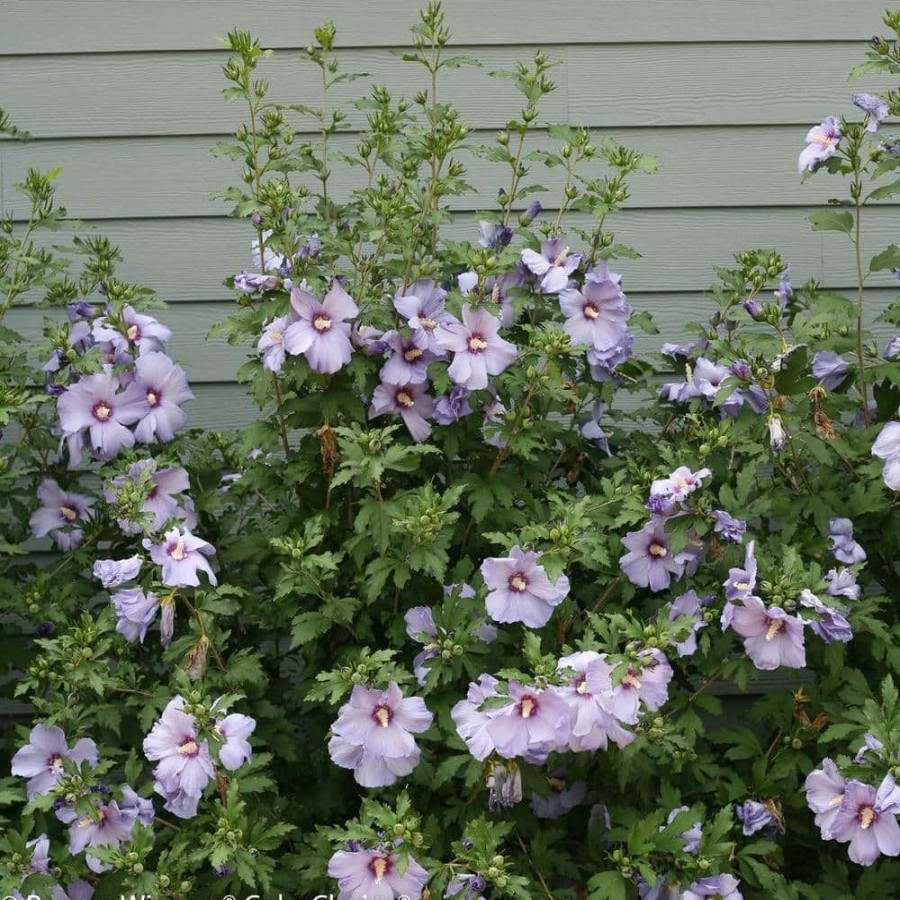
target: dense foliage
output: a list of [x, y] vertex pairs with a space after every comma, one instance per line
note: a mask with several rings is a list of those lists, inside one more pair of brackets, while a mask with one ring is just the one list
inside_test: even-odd
[[[614, 222], [635, 178], [652, 178], [656, 160], [578, 127], [544, 123], [540, 103], [553, 89], [553, 61], [540, 52], [513, 72], [491, 72], [521, 94], [521, 109], [489, 146], [478, 146], [452, 106], [439, 101], [442, 72], [478, 61], [452, 55], [439, 3], [423, 11], [404, 60], [425, 70], [425, 89], [408, 101], [375, 84], [352, 111], [334, 108], [332, 88], [361, 76], [340, 70], [331, 23], [320, 26], [306, 54], [323, 87], [319, 109], [268, 102], [264, 51], [246, 32], [228, 34], [225, 99], [246, 108], [246, 122], [213, 152], [239, 168], [239, 185], [222, 192], [248, 224], [248, 269], [229, 278], [237, 306], [213, 331], [251, 352], [238, 376], [260, 408], [257, 420], [236, 434], [191, 432], [188, 376], [165, 352], [171, 334], [152, 290], [116, 278], [117, 248], [83, 230], [65, 253], [40, 236], [66, 219], [54, 201], [54, 173], [27, 172], [28, 223], [0, 222], [0, 636], [5, 708], [19, 719], [0, 740], [12, 773], [1, 780], [0, 894], [64, 897], [286, 895], [362, 898], [882, 898], [900, 890], [900, 834], [897, 568], [900, 514], [900, 306], [867, 307], [867, 285], [900, 266], [896, 244], [864, 258], [865, 208], [900, 192], [900, 141], [882, 136], [882, 119], [900, 114], [900, 95], [854, 94], [856, 118], [831, 117], [810, 131], [798, 168], [833, 180], [838, 198], [810, 222], [852, 246], [859, 288], [851, 297], [806, 282], [775, 249], [747, 249], [716, 270], [708, 320], [657, 353], [634, 355], [634, 330], [657, 334], [652, 318], [625, 298], [641, 281], [640, 252], [617, 241]], [[501, 187], [474, 224], [455, 215], [473, 153], [495, 163]], [[889, 14], [860, 71], [900, 72], [900, 14]], [[2, 321], [13, 307], [46, 306], [46, 345], [29, 346]], [[563, 172], [561, 197], [548, 194], [534, 179], [543, 166]], [[355, 154], [334, 138], [352, 124], [361, 132]], [[349, 197], [332, 189], [339, 169], [355, 181]], [[553, 153], [531, 147], [542, 129], [559, 144]], [[3, 116], [3, 133], [27, 139]]]

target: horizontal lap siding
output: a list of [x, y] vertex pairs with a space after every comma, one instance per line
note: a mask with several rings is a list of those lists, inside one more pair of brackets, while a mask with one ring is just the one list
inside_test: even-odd
[[[865, 39], [880, 29], [882, 1], [854, 0], [852, 17], [841, 0], [642, 0], [597, 0], [560, 5], [526, 0], [493, 2], [487, 19], [483, 0], [447, 0], [445, 6], [454, 37], [453, 51], [477, 57], [484, 66], [451, 71], [442, 77], [441, 98], [454, 103], [472, 128], [471, 145], [486, 143], [521, 104], [511, 83], [487, 75], [531, 58], [538, 46], [561, 63], [551, 73], [559, 88], [544, 103], [538, 125], [564, 121], [589, 126], [660, 159], [660, 175], [635, 177], [627, 210], [613, 221], [618, 239], [637, 247], [645, 258], [618, 262], [634, 307], [653, 311], [663, 335], [638, 337], [640, 349], [648, 351], [683, 332], [684, 322], [707, 315], [713, 303], [702, 295], [713, 278], [712, 265], [729, 265], [734, 250], [775, 245], [791, 262], [795, 284], [811, 277], [833, 288], [851, 288], [856, 268], [847, 242], [836, 235], [810, 232], [806, 216], [840, 187], [822, 177], [801, 185], [795, 165], [807, 129], [828, 114], [850, 114], [849, 92], [888, 84], [874, 77], [849, 87], [845, 75], [862, 57]], [[405, 44], [419, 4], [382, 0], [333, 0], [325, 6], [288, 0], [78, 0], [5, 0], [0, 6], [0, 105], [37, 138], [29, 144], [0, 141], [0, 206], [20, 220], [28, 211], [13, 187], [29, 166], [62, 166], [58, 198], [74, 216], [118, 242], [125, 257], [119, 274], [152, 287], [173, 307], [159, 314], [176, 332], [170, 349], [187, 367], [198, 397], [189, 407], [191, 426], [206, 428], [234, 427], [252, 419], [253, 405], [233, 376], [252, 350], [204, 338], [232, 304], [222, 279], [249, 266], [250, 230], [208, 195], [234, 180], [236, 164], [209, 156], [209, 148], [239, 122], [244, 109], [223, 102], [221, 67], [228, 55], [216, 48], [215, 37], [235, 26], [247, 28], [279, 52], [261, 68], [275, 99], [317, 105], [318, 83], [300, 53], [316, 24], [327, 15], [337, 23], [342, 71], [362, 71], [408, 97], [425, 86], [424, 74], [384, 49]], [[477, 210], [491, 210], [501, 169], [462, 152], [474, 195], [452, 199], [454, 218], [446, 233], [455, 239], [474, 239]], [[868, 256], [897, 238], [896, 206], [871, 211], [865, 233]], [[540, 197], [548, 209], [559, 204], [560, 173], [535, 163], [530, 178], [550, 189]], [[45, 310], [17, 310], [8, 324], [36, 338]], [[882, 309], [894, 296], [891, 275], [873, 279], [872, 310]], [[349, 132], [335, 137], [334, 148], [352, 150], [363, 117], [352, 111]], [[367, 79], [338, 87], [334, 99], [345, 102], [366, 92]], [[354, 184], [344, 169], [331, 182], [336, 196], [344, 199]], [[549, 149], [554, 143], [540, 130], [530, 140], [530, 149]]]

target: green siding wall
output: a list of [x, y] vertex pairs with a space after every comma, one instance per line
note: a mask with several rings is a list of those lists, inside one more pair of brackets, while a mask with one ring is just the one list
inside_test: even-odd
[[[703, 316], [713, 264], [727, 264], [734, 249], [776, 245], [790, 260], [795, 281], [815, 277], [831, 288], [850, 288], [856, 276], [849, 247], [836, 235], [811, 233], [805, 217], [837, 187], [821, 177], [801, 186], [795, 164], [807, 129], [828, 114], [850, 113], [849, 92], [888, 84], [872, 77], [850, 86], [845, 75], [862, 57], [865, 41], [880, 29], [883, 0], [588, 0], [584, 2], [445, 0], [445, 8], [458, 50], [481, 59], [485, 68], [448, 72], [440, 90], [478, 131], [472, 143], [485, 142], [519, 105], [513, 88], [485, 73], [531, 57], [539, 45], [562, 64], [552, 74], [559, 87], [542, 109], [543, 119], [591, 126], [661, 158], [661, 175], [636, 180], [631, 203], [616, 225], [620, 238], [642, 250], [644, 260], [620, 262], [632, 304], [653, 311], [666, 338], [674, 338], [686, 320]], [[122, 246], [124, 277], [151, 285], [173, 306], [163, 315], [175, 332], [171, 350], [187, 367], [198, 398], [189, 408], [191, 425], [220, 428], [248, 421], [253, 409], [232, 377], [248, 352], [204, 337], [231, 301], [222, 278], [249, 265], [249, 230], [207, 197], [233, 179], [232, 163], [210, 158], [209, 148], [239, 122], [240, 110], [220, 100], [222, 53], [214, 38], [235, 26], [248, 28], [277, 53], [264, 70], [274, 98], [316, 105], [318, 89], [297, 49], [307, 44], [313, 27], [328, 16], [336, 22], [343, 70], [364, 71], [407, 97], [424, 86], [416, 69], [387, 54], [386, 48], [405, 45], [419, 4], [397, 0], [333, 0], [329, 4], [270, 0], [0, 0], [0, 104], [37, 139], [29, 144], [0, 141], [0, 206], [21, 218], [26, 209], [12, 188], [29, 165], [63, 167], [58, 196], [71, 215], [99, 228]], [[872, 253], [897, 238], [896, 207], [884, 206], [869, 213], [865, 238]], [[472, 158], [468, 179], [488, 197], [495, 189], [491, 166]], [[456, 237], [472, 236], [477, 199], [457, 202]], [[39, 334], [43, 310], [19, 310], [9, 322], [29, 335]], [[872, 313], [892, 297], [890, 275], [873, 282]], [[353, 98], [364, 92], [364, 81], [338, 89], [335, 96]], [[557, 171], [535, 172], [549, 188], [559, 187]], [[652, 350], [659, 339], [644, 339], [641, 347]], [[335, 141], [356, 144], [351, 133]], [[350, 186], [337, 181], [338, 195]]]

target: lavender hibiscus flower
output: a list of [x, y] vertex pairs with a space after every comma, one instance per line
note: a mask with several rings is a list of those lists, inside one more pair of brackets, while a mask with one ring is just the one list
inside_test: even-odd
[[627, 534], [621, 541], [629, 552], [620, 558], [619, 563], [623, 572], [630, 581], [640, 587], [648, 587], [654, 593], [668, 588], [673, 576], [677, 581], [684, 572], [684, 561], [678, 557], [674, 557], [670, 549], [663, 521], [656, 518], [652, 518], [641, 530]]
[[352, 354], [352, 345], [350, 340], [351, 326], [347, 321], [357, 316], [359, 312], [357, 305], [336, 279], [321, 302], [307, 290], [295, 287], [291, 291], [291, 304], [299, 318], [285, 330], [283, 337], [285, 350], [292, 355], [304, 354], [314, 372], [333, 374], [350, 361]]
[[[332, 726], [335, 736], [328, 746], [333, 762], [345, 768], [353, 768], [356, 781], [366, 787], [386, 786], [395, 782], [398, 775], [410, 773], [417, 763], [420, 753], [412, 734], [427, 731], [434, 719], [422, 699], [417, 697], [405, 698], [396, 682], [392, 681], [386, 690], [369, 689], [361, 685], [355, 685], [348, 703], [340, 708], [338, 718]], [[393, 769], [392, 762], [399, 763], [400, 772]]]
[[822, 769], [813, 770], [805, 780], [807, 803], [811, 810], [816, 813], [815, 823], [820, 829], [823, 840], [831, 840], [831, 827], [842, 803], [847, 782], [840, 774], [838, 767], [830, 758], [824, 758], [822, 764]]
[[87, 521], [90, 517], [95, 500], [86, 495], [63, 491], [54, 479], [44, 479], [38, 488], [37, 496], [43, 505], [30, 516], [29, 523], [32, 534], [37, 538], [45, 537], [49, 534], [64, 553], [79, 546], [83, 537], [83, 531], [74, 523]]
[[690, 634], [686, 640], [675, 645], [677, 652], [680, 657], [693, 655], [697, 650], [697, 633], [708, 624], [701, 618], [704, 602], [710, 602], [714, 597], [710, 596], [702, 599], [698, 596], [695, 590], [691, 590], [676, 598], [669, 609], [668, 620], [672, 622], [676, 621], [679, 617], [687, 615], [695, 618]]
[[716, 898], [716, 900], [742, 900], [743, 894], [737, 889], [741, 881], [727, 873], [703, 878], [691, 884], [687, 890], [681, 894], [681, 900], [704, 900], [704, 898]]
[[136, 439], [144, 443], [149, 443], [156, 437], [163, 442], [171, 441], [178, 430], [185, 424], [187, 417], [180, 405], [195, 398], [188, 385], [185, 370], [174, 363], [165, 353], [151, 352], [139, 357], [135, 364], [136, 378], [134, 383], [144, 395], [145, 407], [143, 414], [134, 431]]
[[211, 544], [193, 535], [185, 526], [178, 526], [166, 532], [162, 541], [157, 543], [148, 538], [144, 538], [143, 545], [150, 553], [152, 561], [162, 567], [162, 583], [169, 586], [199, 586], [198, 570], [205, 572], [211, 585], [217, 585], [217, 579], [205, 557], [215, 555], [215, 550]]
[[435, 398], [433, 406], [433, 418], [436, 423], [444, 426], [453, 424], [461, 418], [471, 415], [473, 411], [468, 401], [471, 393], [467, 388], [457, 385], [452, 388], [448, 394]]
[[372, 419], [385, 414], [399, 414], [415, 442], [419, 443], [427, 439], [431, 433], [433, 427], [425, 420], [432, 415], [434, 399], [426, 393], [427, 385], [420, 383], [396, 383], [384, 382], [376, 387], [373, 393], [372, 402], [368, 411], [368, 418]]
[[119, 381], [112, 376], [103, 373], [86, 376], [71, 386], [58, 399], [58, 411], [62, 432], [67, 441], [71, 463], [76, 464], [80, 461], [85, 432], [88, 433], [91, 449], [100, 459], [107, 460], [114, 458], [125, 447], [132, 447], [136, 438], [127, 427], [145, 416], [146, 399], [140, 387], [133, 383], [119, 393]]
[[468, 304], [464, 304], [462, 310], [462, 322], [442, 326], [435, 336], [439, 345], [455, 355], [449, 369], [449, 374], [454, 383], [472, 390], [488, 388], [488, 375], [499, 375], [517, 358], [516, 346], [499, 337], [500, 321], [483, 309], [472, 310]]
[[275, 373], [280, 372], [284, 364], [286, 351], [284, 341], [284, 334], [290, 326], [297, 321], [297, 317], [292, 308], [287, 315], [275, 318], [265, 325], [257, 345], [257, 349], [261, 357], [263, 368], [268, 371]]
[[[256, 728], [256, 721], [253, 717], [238, 713], [224, 714], [227, 710], [220, 710], [219, 714], [224, 716], [216, 720], [214, 727], [214, 733], [222, 742], [218, 752], [219, 759], [222, 765], [230, 771], [237, 771], [244, 763], [252, 762], [252, 749], [248, 739]], [[218, 704], [217, 700], [213, 708]]]
[[851, 520], [846, 518], [834, 518], [829, 521], [829, 536], [832, 541], [832, 553], [838, 561], [848, 565], [856, 564], [865, 561], [867, 557], [865, 551], [859, 543], [854, 540], [853, 533], [853, 525]]
[[480, 569], [486, 585], [490, 590], [485, 602], [488, 613], [496, 621], [503, 623], [521, 622], [530, 627], [537, 628], [544, 626], [552, 616], [553, 609], [563, 601], [569, 592], [569, 580], [561, 574], [554, 585], [545, 571], [537, 562], [539, 554], [529, 551], [524, 553], [519, 546], [514, 546], [507, 558], [488, 558], [482, 564]]
[[142, 565], [142, 560], [138, 555], [122, 560], [107, 559], [95, 561], [92, 571], [93, 575], [100, 580], [103, 588], [117, 587], [125, 582], [136, 578]]
[[521, 756], [534, 760], [545, 759], [549, 752], [567, 747], [571, 731], [571, 709], [553, 685], [543, 689], [511, 682], [508, 687], [508, 694], [513, 702], [498, 709], [487, 724], [487, 733], [499, 754], [508, 759]]
[[807, 146], [801, 153], [798, 159], [798, 171], [802, 174], [804, 170], [813, 171], [817, 165], [833, 156], [842, 137], [839, 120], [832, 116], [828, 116], [821, 124], [810, 129], [806, 138]]
[[[160, 607], [159, 601], [156, 595], [150, 591], [146, 593], [140, 588], [122, 589], [111, 595], [110, 600], [114, 606], [117, 619], [116, 630], [131, 642], [139, 642], [143, 643], [147, 630], [154, 620]], [[169, 642], [163, 634], [162, 646], [167, 647]]]
[[767, 806], [759, 801], [748, 800], [735, 807], [736, 816], [742, 824], [742, 831], [745, 836], [750, 836], [763, 829], [775, 825], [775, 820]]
[[[133, 827], [138, 818], [137, 809], [121, 809], [116, 799], [110, 799], [105, 802], [98, 800], [94, 801], [92, 811], [80, 815], [74, 809], [63, 807], [57, 814], [61, 821], [69, 825], [69, 853], [74, 855], [94, 847], [111, 847], [116, 848], [132, 838]], [[112, 870], [113, 866], [104, 864], [88, 852], [85, 857], [88, 868], [96, 874]], [[151, 804], [150, 822], [153, 817]], [[142, 800], [134, 794], [138, 801]]]
[[734, 518], [728, 512], [721, 510], [713, 510], [712, 515], [715, 523], [713, 529], [714, 533], [718, 534], [725, 540], [737, 543], [741, 543], [743, 535], [746, 531], [747, 525], [745, 521]]
[[634, 335], [627, 330], [618, 341], [611, 347], [605, 350], [599, 350], [595, 348], [588, 350], [586, 357], [592, 379], [598, 382], [602, 382], [614, 377], [616, 367], [630, 359], [633, 353]]
[[803, 632], [804, 622], [799, 616], [790, 615], [779, 607], [766, 607], [759, 597], [747, 596], [741, 605], [733, 610], [731, 625], [744, 639], [745, 652], [760, 670], [773, 670], [782, 665], [801, 669], [806, 663]]
[[403, 335], [394, 329], [383, 334], [383, 341], [393, 352], [380, 371], [380, 376], [383, 381], [398, 384], [414, 383], [418, 384], [425, 382], [428, 376], [427, 371], [429, 363], [435, 359], [435, 355], [427, 349], [428, 338], [415, 335]]
[[821, 599], [806, 588], [801, 592], [800, 600], [801, 605], [814, 611], [818, 617], [808, 623], [814, 633], [827, 643], [835, 641], [848, 643], [853, 637], [852, 629], [844, 614], [845, 610], [826, 605]]
[[29, 743], [19, 749], [13, 757], [11, 774], [30, 779], [26, 785], [26, 794], [29, 801], [36, 796], [48, 793], [60, 779], [64, 772], [63, 758], [68, 759], [78, 766], [87, 760], [92, 768], [97, 765], [98, 753], [96, 744], [90, 738], [82, 738], [70, 749], [67, 743], [63, 730], [57, 726], [48, 727], [38, 724], [31, 729]]
[[662, 651], [658, 649], [649, 649], [640, 652], [636, 661], [628, 666], [607, 688], [606, 681], [612, 674], [598, 671], [587, 673], [587, 684], [590, 691], [600, 693], [609, 689], [610, 695], [609, 707], [619, 721], [634, 725], [639, 718], [641, 703], [650, 712], [658, 709], [668, 700], [668, 686], [673, 676], [673, 671]]
[[842, 843], [849, 842], [848, 855], [853, 862], [865, 866], [871, 865], [882, 855], [893, 857], [900, 855], [900, 828], [896, 817], [900, 810], [900, 789], [891, 775], [886, 775], [877, 791], [873, 786], [854, 780], [847, 782], [839, 808], [830, 825], [830, 838]]
[[559, 301], [562, 312], [567, 317], [564, 327], [573, 344], [585, 345], [597, 351], [609, 351], [620, 343], [627, 331], [627, 322], [631, 311], [620, 288], [611, 280], [598, 281], [586, 278], [581, 292], [576, 288], [565, 288], [559, 292]]
[[461, 739], [465, 742], [470, 753], [477, 761], [485, 760], [495, 749], [495, 745], [487, 729], [491, 719], [498, 710], [483, 711], [481, 707], [485, 700], [501, 696], [496, 690], [499, 681], [489, 674], [483, 673], [477, 682], [470, 683], [466, 698], [457, 702], [451, 710], [451, 716]]
[[127, 353], [131, 346], [136, 346], [140, 354], [157, 351], [163, 351], [171, 336], [171, 330], [153, 317], [137, 313], [129, 304], [122, 309], [121, 322], [112, 320], [108, 316], [99, 318], [94, 321], [92, 331], [94, 340], [98, 343], [111, 343], [117, 353]]
[[851, 97], [851, 102], [867, 115], [866, 130], [873, 134], [877, 132], [882, 121], [889, 113], [888, 103], [880, 97], [866, 93], [854, 93]]
[[337, 900], [392, 900], [396, 897], [405, 897], [411, 900], [419, 900], [430, 875], [411, 855], [407, 855], [407, 865], [402, 875], [398, 868], [399, 856], [393, 850], [359, 849], [354, 851], [338, 851], [331, 858], [328, 865], [328, 873], [338, 881], [339, 892]]
[[655, 496], [667, 497], [677, 502], [682, 503], [686, 500], [687, 496], [702, 486], [702, 479], [711, 475], [711, 471], [707, 468], [700, 469], [695, 473], [685, 466], [680, 466], [671, 475], [664, 479], [659, 479], [652, 482], [650, 493], [651, 498]]
[[558, 237], [542, 243], [540, 254], [528, 248], [522, 251], [522, 261], [533, 274], [541, 278], [539, 285], [541, 291], [545, 293], [557, 293], [567, 286], [570, 276], [583, 259], [579, 254], [572, 254], [563, 237]]
[[851, 369], [850, 364], [841, 356], [831, 351], [820, 351], [815, 356], [812, 363], [812, 373], [822, 387], [829, 391], [834, 391], [845, 380]]
[[193, 528], [197, 522], [191, 499], [185, 496], [183, 508], [174, 496], [189, 490], [189, 478], [186, 470], [180, 467], [157, 469], [155, 459], [145, 459], [133, 464], [125, 475], [118, 476], [109, 482], [104, 491], [104, 497], [112, 507], [120, 506], [119, 493], [127, 493], [126, 489], [145, 480], [151, 485], [149, 494], [140, 511], [141, 515], [147, 517], [140, 523], [121, 517], [117, 518], [117, 524], [127, 534], [138, 534], [143, 531], [157, 532], [171, 520], [180, 520], [188, 528]]
[[195, 717], [184, 712], [184, 698], [177, 694], [167, 705], [161, 716], [143, 742], [144, 754], [148, 759], [159, 763], [154, 771], [156, 792], [166, 798], [165, 808], [181, 818], [191, 818], [196, 815], [198, 804], [203, 792], [209, 781], [215, 778], [215, 770], [206, 739], [199, 742]]
[[405, 294], [395, 296], [394, 305], [398, 312], [405, 318], [417, 341], [417, 346], [426, 349], [437, 357], [446, 355], [446, 351], [441, 347], [436, 338], [438, 328], [456, 322], [455, 316], [445, 310], [444, 301], [447, 292], [439, 287], [431, 280], [421, 280], [411, 285]]
[[875, 441], [872, 448], [873, 455], [886, 461], [882, 475], [886, 485], [893, 490], [900, 491], [900, 422], [888, 422]]
[[844, 596], [853, 600], [858, 600], [860, 595], [860, 589], [857, 583], [857, 578], [855, 573], [848, 569], [843, 568], [839, 571], [836, 569], [832, 569], [824, 576], [827, 583], [826, 593], [830, 596]]

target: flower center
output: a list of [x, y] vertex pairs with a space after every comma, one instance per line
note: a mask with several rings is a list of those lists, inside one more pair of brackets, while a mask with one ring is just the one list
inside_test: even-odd
[[199, 749], [198, 745], [193, 738], [189, 738], [177, 747], [177, 753], [180, 755], [193, 757], [197, 756]]
[[514, 591], [519, 593], [524, 592], [527, 586], [527, 580], [522, 573], [517, 572], [508, 580], [509, 587]]
[[765, 638], [768, 641], [773, 640], [778, 633], [783, 629], [785, 624], [783, 619], [775, 618], [777, 619], [768, 619], [768, 627]]
[[401, 390], [396, 393], [396, 402], [401, 405], [407, 408], [412, 408], [415, 404], [415, 402], [408, 392]]
[[324, 333], [330, 330], [332, 326], [332, 320], [327, 314], [319, 314], [314, 318], [313, 323], [315, 329], [320, 333]]
[[92, 412], [95, 419], [102, 422], [108, 420], [112, 413], [111, 407], [104, 401], [101, 401], [93, 407]]
[[842, 802], [845, 794], [841, 792], [831, 799], [828, 804], [829, 808], [837, 806]]
[[651, 556], [663, 558], [667, 556], [669, 550], [664, 545], [654, 542], [649, 545], [648, 551]]
[[533, 698], [527, 696], [520, 702], [520, 713], [522, 718], [529, 718], [537, 708], [538, 705]]
[[581, 696], [587, 695], [588, 692], [585, 675], [580, 675], [576, 680], [576, 692]]
[[863, 830], [867, 830], [874, 822], [876, 818], [875, 810], [871, 807], [866, 806], [860, 809], [859, 816], [860, 825]]
[[151, 407], [156, 406], [159, 402], [159, 398], [157, 393], [152, 390], [148, 390], [146, 394], [147, 402]]
[[413, 347], [405, 351], [403, 355], [405, 360], [411, 363], [423, 355], [423, 351], [417, 347]]
[[136, 324], [132, 324], [127, 328], [125, 333], [129, 341], [134, 341], [139, 338], [141, 333], [139, 328]]
[[468, 342], [469, 350], [474, 353], [484, 352], [488, 345], [481, 335], [477, 333], [470, 335]]
[[432, 330], [437, 327], [437, 321], [433, 319], [429, 318], [423, 318], [419, 320], [422, 327], [428, 330]]
[[180, 536], [175, 544], [169, 551], [170, 556], [177, 561], [183, 561], [185, 554], [185, 550], [183, 538]]
[[633, 668], [629, 668], [627, 674], [622, 678], [621, 683], [622, 686], [632, 687], [639, 690], [641, 686], [641, 682]]
[[376, 883], [380, 883], [382, 880], [389, 867], [389, 860], [384, 857], [377, 857], [369, 864], [376, 877]]
[[281, 342], [283, 338], [283, 332], [273, 330], [268, 332], [268, 336], [271, 341], [276, 342]]
[[60, 509], [60, 513], [64, 519], [70, 522], [74, 521], [77, 517], [77, 511], [71, 507], [67, 506], [61, 506]]
[[392, 717], [392, 713], [389, 707], [380, 705], [373, 712], [373, 717], [378, 723], [380, 727], [387, 728], [389, 725]]
[[737, 581], [732, 583], [736, 590], [743, 592], [749, 590], [750, 585], [749, 582]]
[[60, 754], [53, 754], [48, 761], [48, 768], [57, 773], [63, 770], [62, 758]]
[[570, 251], [570, 247], [565, 247], [551, 262], [551, 266], [560, 266], [565, 260], [567, 256]]
[[588, 303], [583, 306], [583, 315], [587, 318], [594, 320], [599, 317], [599, 313], [596, 307], [592, 303]]

